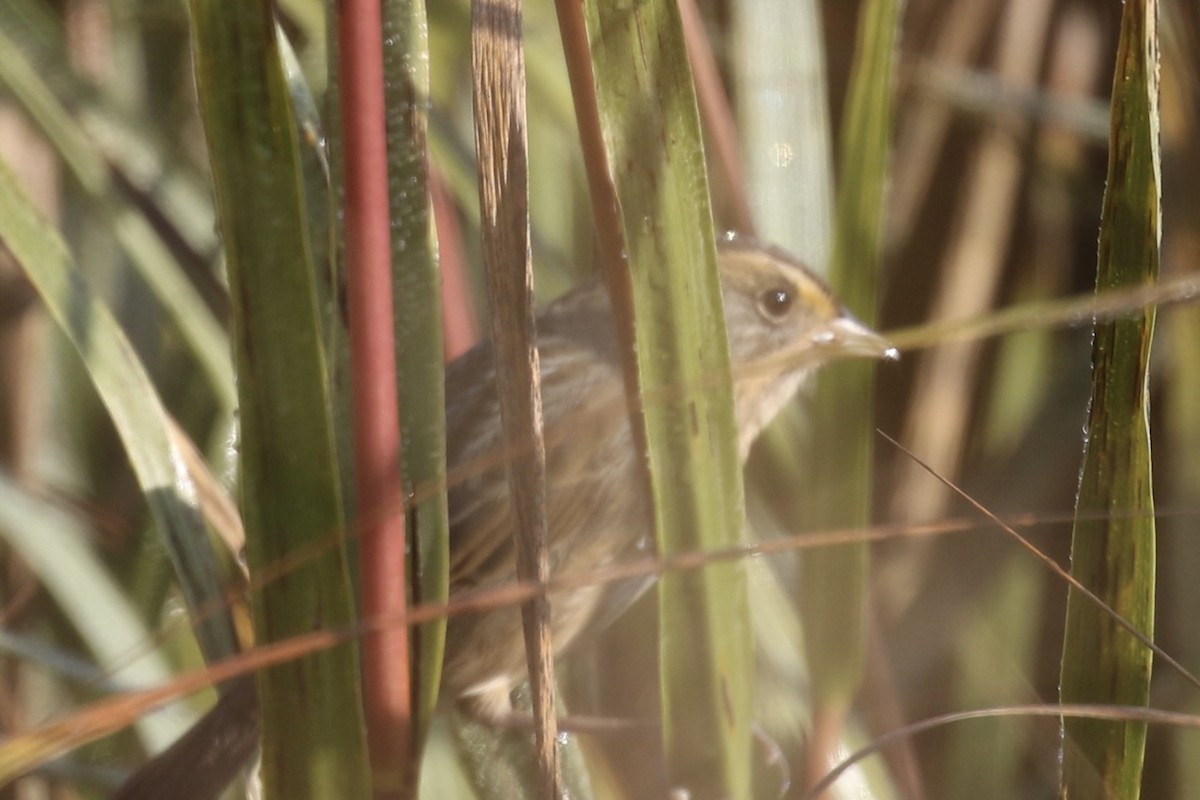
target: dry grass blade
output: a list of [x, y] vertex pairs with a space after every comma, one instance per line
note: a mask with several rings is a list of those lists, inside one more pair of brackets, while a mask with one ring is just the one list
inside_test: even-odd
[[945, 343], [992, 337], [1032, 330], [1090, 325], [1095, 322], [1108, 322], [1154, 307], [1160, 308], [1193, 303], [1200, 297], [1200, 276], [1189, 274], [1151, 285], [1109, 289], [1057, 300], [1024, 303], [971, 318], [964, 317], [887, 332], [887, 337], [901, 352], [939, 346]]
[[[506, 440], [529, 443], [526, 452], [506, 462], [516, 521], [513, 532], [518, 578], [543, 585], [549, 578], [550, 562], [546, 514], [546, 452], [543, 434], [539, 355], [536, 345], [528, 201], [528, 156], [521, 0], [475, 1], [472, 6], [472, 54], [476, 81], [473, 87], [483, 243], [501, 420]], [[561, 776], [558, 762], [550, 599], [541, 593], [522, 608], [527, 664], [532, 687], [539, 776], [538, 796], [550, 800], [561, 795]]]

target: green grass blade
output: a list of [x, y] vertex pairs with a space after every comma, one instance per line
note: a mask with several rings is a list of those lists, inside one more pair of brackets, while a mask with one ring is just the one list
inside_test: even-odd
[[88, 199], [91, 211], [104, 221], [141, 276], [170, 315], [207, 376], [215, 397], [227, 411], [234, 405], [234, 392], [225, 333], [146, 218], [113, 186], [108, 165], [88, 136], [70, 116], [14, 42], [0, 28], [0, 82], [9, 89], [53, 144]]
[[208, 660], [235, 654], [237, 645], [228, 615], [214, 611], [224, 608], [221, 574], [197, 503], [195, 487], [169, 432], [167, 414], [145, 370], [114, 318], [83, 279], [58, 234], [41, 220], [11, 174], [0, 166], [0, 240], [26, 272], [55, 321], [80, 354], [89, 375], [112, 418], [153, 517], [164, 538], [190, 610], [199, 617], [196, 634]]
[[[1072, 543], [1072, 574], [1148, 636], [1154, 636], [1155, 532], [1148, 411], [1147, 371], [1156, 310], [1150, 305], [1139, 313], [1096, 326], [1092, 352], [1092, 398]], [[1150, 283], [1158, 278], [1160, 234], [1160, 159], [1159, 155], [1157, 1], [1145, 0], [1124, 5], [1114, 81], [1107, 184], [1102, 209], [1097, 272], [1097, 291]], [[1062, 702], [1144, 705], [1148, 702], [1152, 654], [1123, 628], [1075, 591], [1069, 592], [1060, 689]], [[1146, 723], [1072, 720], [1064, 720], [1063, 791], [1069, 797], [1139, 797], [1146, 732]]]
[[[674, 2], [624, 2], [588, 4], [585, 11], [592, 46], [597, 95], [607, 152], [620, 201], [633, 284], [641, 391], [648, 400], [645, 413], [659, 545], [663, 555], [725, 547], [742, 539], [744, 508], [729, 383], [713, 386], [712, 376], [729, 376], [729, 354], [722, 323], [720, 287], [715, 262], [711, 216], [696, 102], [677, 7]], [[744, 572], [737, 565], [718, 565], [696, 573], [668, 573], [661, 581], [663, 703], [668, 769], [672, 784], [708, 796], [745, 797], [749, 795], [753, 660]]]
[[[442, 603], [448, 595], [448, 522], [445, 490], [431, 489], [445, 484], [445, 429], [441, 286], [435, 234], [427, 181], [428, 36], [424, 0], [388, 0], [384, 3], [385, 81], [388, 110], [389, 194], [391, 205], [397, 353], [406, 493], [417, 498], [409, 513], [413, 515], [420, 575], [413, 589], [416, 603]], [[445, 619], [419, 627], [415, 664], [417, 729], [423, 735], [431, 720], [438, 694], [445, 627]]]
[[[39, 77], [87, 135], [90, 143], [116, 174], [147, 201], [194, 254], [207, 261], [216, 253], [215, 214], [206, 180], [183, 156], [180, 145], [158, 127], [162, 123], [146, 110], [118, 100], [102, 87], [96, 86], [73, 68], [62, 26], [44, 0], [12, 0], [0, 5], [0, 29], [18, 46]], [[228, 352], [228, 342], [223, 342], [222, 352]]]
[[[252, 574], [319, 547], [319, 556], [306, 558], [283, 579], [268, 583], [254, 605], [255, 629], [262, 642], [274, 642], [321, 627], [339, 628], [354, 621], [354, 607], [342, 531], [341, 495], [333, 445], [330, 407], [295, 128], [269, 4], [194, 0], [189, 4], [193, 20], [197, 82], [230, 278], [242, 433], [241, 451], [242, 507]], [[266, 796], [286, 798], [367, 797], [370, 791], [360, 693], [357, 647], [347, 645], [268, 670], [259, 676], [264, 738], [262, 774]]]
[[[863, 7], [842, 135], [840, 181], [830, 279], [845, 303], [869, 325], [874, 322], [882, 248], [883, 214], [892, 124], [892, 91], [901, 4], [898, 0], [873, 0]], [[810, 526], [819, 530], [868, 525], [871, 520], [874, 364], [866, 362], [837, 363], [822, 373], [813, 410], [813, 454], [821, 454], [821, 469], [812, 471]], [[817, 705], [835, 718], [846, 710], [863, 676], [868, 560], [867, 545], [847, 545], [807, 553], [803, 558], [802, 607], [805, 618], [806, 649], [809, 654]]]

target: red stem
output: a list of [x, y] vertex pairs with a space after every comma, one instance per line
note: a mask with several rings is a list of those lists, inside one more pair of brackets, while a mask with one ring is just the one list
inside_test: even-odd
[[[401, 437], [395, 356], [381, 13], [380, 0], [339, 0], [340, 91], [344, 135], [346, 260], [354, 404], [355, 462], [361, 544], [360, 567], [364, 617], [402, 619], [407, 605], [405, 554], [406, 537], [401, 478]], [[408, 625], [398, 624], [380, 630], [364, 639], [364, 697], [375, 798], [402, 797], [413, 772], [408, 767], [412, 733]]]

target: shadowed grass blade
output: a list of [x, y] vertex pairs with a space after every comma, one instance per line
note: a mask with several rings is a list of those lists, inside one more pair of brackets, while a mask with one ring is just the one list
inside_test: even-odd
[[[1149, 636], [1154, 636], [1155, 529], [1148, 413], [1148, 364], [1155, 317], [1154, 306], [1140, 312], [1096, 326], [1092, 351], [1092, 398], [1072, 543], [1072, 571], [1076, 578]], [[1141, 0], [1124, 5], [1114, 81], [1107, 184], [1102, 210], [1097, 273], [1097, 291], [1150, 283], [1158, 278], [1160, 221], [1157, 0]], [[1069, 593], [1060, 690], [1062, 703], [1147, 704], [1153, 655], [1132, 635], [1074, 590]], [[1070, 797], [1139, 797], [1146, 732], [1146, 723], [1064, 719], [1063, 792]]]
[[[328, 389], [308, 237], [296, 133], [269, 4], [195, 0], [189, 4], [193, 21], [197, 83], [230, 279], [241, 428], [241, 498], [252, 574], [308, 548], [321, 547], [320, 555], [266, 586], [253, 608], [259, 643], [274, 642], [321, 627], [342, 627], [354, 621], [354, 609], [343, 539], [340, 485], [334, 456]], [[264, 735], [262, 777], [268, 798], [365, 797], [369, 794], [357, 648], [348, 645], [272, 668], [258, 675]]]

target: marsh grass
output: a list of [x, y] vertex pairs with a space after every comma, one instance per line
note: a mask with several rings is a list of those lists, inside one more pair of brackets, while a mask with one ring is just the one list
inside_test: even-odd
[[[5, 576], [0, 773], [20, 798], [38, 786], [61, 786], [98, 797], [163, 741], [152, 732], [112, 736], [163, 703], [206, 693], [208, 684], [347, 646], [396, 619], [325, 619], [227, 658], [203, 631], [220, 618], [246, 638], [245, 608], [224, 598], [243, 585], [251, 602], [357, 542], [355, 522], [396, 509], [355, 507], [310, 529], [305, 546], [256, 558], [247, 584], [218, 537], [201, 538], [222, 576], [196, 584], [168, 560], [153, 491], [164, 482], [137, 470], [154, 440], [160, 457], [178, 450], [166, 433], [121, 439], [97, 400], [94, 338], [67, 345], [21, 277], [62, 242], [94, 305], [63, 305], [59, 319], [95, 325], [80, 308], [108, 307], [150, 380], [129, 390], [142, 403], [161, 403], [209, 460], [210, 486], [229, 485], [234, 472], [226, 445], [233, 369], [215, 373], [211, 341], [229, 313], [208, 182], [217, 169], [204, 150], [185, 42], [196, 33], [180, 6], [81, 0], [60, 11], [39, 0], [12, 0], [0, 6], [0, 34], [9, 42], [0, 65], [0, 155], [51, 224], [15, 247], [12, 213], [0, 225], [11, 258], [0, 258], [0, 438], [4, 491], [22, 499], [0, 506]], [[1194, 675], [1200, 668], [1195, 626], [1200, 433], [1196, 379], [1200, 75], [1194, 57], [1200, 22], [1194, 3], [1164, 2], [1161, 12], [1162, 245], [1160, 282], [1093, 295], [1103, 195], [1122, 191], [1094, 120], [1107, 119], [1121, 12], [1046, 0], [997, 4], [910, 0], [901, 19], [877, 318], [905, 355], [877, 373], [871, 421], [1067, 568], [1092, 370], [1088, 346], [1093, 320], [1124, 323], [1158, 307], [1148, 406], [1156, 509], [1109, 505], [1079, 517], [1111, 528], [1155, 519], [1161, 564], [1151, 589], [1158, 600], [1155, 642]], [[716, 560], [762, 566], [784, 603], [751, 606], [756, 630], [795, 631], [804, 554], [853, 544], [870, 549], [861, 683], [847, 688], [846, 717], [833, 733], [841, 753], [872, 744], [872, 754], [831, 789], [854, 784], [875, 797], [1050, 797], [1059, 793], [1059, 683], [1068, 585], [873, 430], [871, 524], [800, 531], [791, 514], [822, 461], [795, 455], [807, 414], [798, 412], [790, 431], [769, 433], [746, 472], [747, 504], [758, 543], [704, 554], [684, 553], [593, 574], [557, 576], [555, 586], [574, 587], [644, 571], [682, 573]], [[589, 201], [553, 6], [539, 1], [526, 7], [531, 231], [539, 288], [565, 286], [591, 269], [593, 248]], [[439, 204], [439, 232], [458, 231], [440, 266], [479, 283], [478, 228], [468, 95], [466, 2], [429, 3], [429, 164], [451, 202]], [[656, 624], [653, 609], [639, 608], [562, 664], [571, 711], [645, 720], [659, 708], [657, 668], [644, 643]], [[1140, 790], [1147, 797], [1182, 797], [1198, 780], [1197, 694], [1188, 678], [1159, 662], [1141, 710], [1089, 700], [1084, 713], [1147, 727]], [[761, 665], [755, 712], [795, 774], [788, 797], [802, 797], [823, 770], [805, 768], [811, 655], [799, 644]], [[577, 737], [591, 792], [597, 797], [648, 796], [658, 788], [655, 735]], [[850, 4], [825, 3], [820, 29], [828, 65], [829, 131], [842, 130], [858, 17]], [[735, 109], [751, 78], [731, 41], [747, 4], [699, 3], [699, 12]], [[294, 0], [280, 8], [310, 87], [329, 87], [321, 3]], [[538, 587], [524, 586], [410, 608], [409, 625], [529, 598]], [[466, 792], [435, 730], [424, 778], [429, 797]], [[16, 534], [49, 526], [72, 532], [62, 541], [86, 557], [38, 560]], [[141, 627], [112, 626], [73, 611], [100, 602], [84, 590], [99, 581]], [[152, 656], [161, 665], [150, 693], [120, 693], [105, 680]], [[751, 207], [793, 179], [784, 157], [746, 188]], [[297, 231], [257, 215], [239, 221], [269, 249]], [[461, 474], [409, 484], [406, 509], [434, 501]], [[358, 672], [345, 659], [318, 682], [356, 692]], [[339, 302], [334, 290], [299, 322], [315, 332]], [[772, 797], [779, 778], [753, 755], [757, 794]], [[192, 700], [177, 715], [176, 730], [187, 725], [205, 703]], [[346, 764], [364, 757], [356, 737], [344, 737]], [[716, 228], [738, 217], [718, 194]], [[307, 240], [310, 254], [338, 252], [325, 241]], [[4, 201], [26, 213], [28, 201], [10, 189]], [[296, 171], [280, 188], [311, 190]], [[332, 278], [320, 265], [309, 277], [315, 287]], [[465, 300], [448, 296], [446, 317], [453, 318]], [[179, 612], [182, 594], [192, 598], [192, 621]], [[226, 218], [221, 229], [225, 248], [236, 239]], [[824, 613], [807, 592], [806, 616]], [[1113, 796], [1136, 797], [1137, 779]], [[1126, 205], [1149, 213], [1145, 194]], [[1000, 48], [998, 19], [1013, 38]], [[99, 368], [128, 375], [116, 360]], [[210, 511], [201, 493], [194, 513]]]

